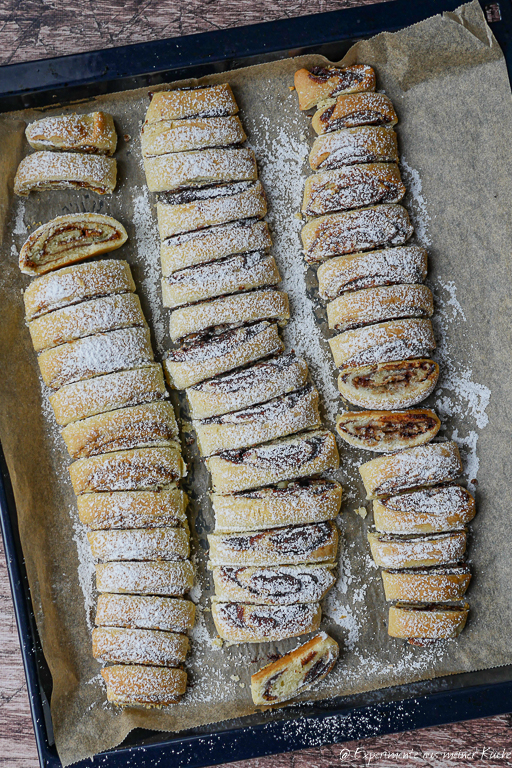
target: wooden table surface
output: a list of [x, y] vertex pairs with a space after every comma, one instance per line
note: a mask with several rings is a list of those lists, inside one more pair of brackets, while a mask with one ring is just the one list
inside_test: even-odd
[[[253, 0], [246, 4], [236, 0], [141, 0], [91, 0], [81, 4], [78, 16], [76, 3], [64, 0], [0, 0], [0, 65], [223, 28], [371, 3], [379, 0], [286, 0], [280, 3], [273, 0]], [[497, 717], [371, 739], [230, 764], [231, 768], [332, 768], [343, 765], [387, 767], [406, 766], [441, 768], [512, 766], [512, 715]], [[38, 768], [38, 762], [3, 550], [0, 543], [0, 765], [12, 768]]]

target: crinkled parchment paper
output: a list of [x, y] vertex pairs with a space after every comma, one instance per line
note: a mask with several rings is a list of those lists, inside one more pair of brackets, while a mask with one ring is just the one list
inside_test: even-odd
[[[324, 602], [324, 626], [341, 644], [341, 659], [335, 671], [306, 699], [323, 699], [512, 662], [512, 610], [509, 587], [512, 580], [512, 548], [509, 415], [512, 411], [511, 302], [510, 271], [512, 176], [512, 111], [510, 87], [503, 56], [476, 2], [394, 34], [383, 34], [354, 46], [344, 60], [375, 65], [379, 87], [391, 96], [400, 118], [398, 129], [404, 178], [409, 190], [406, 202], [416, 227], [416, 240], [428, 246], [430, 257], [429, 281], [436, 295], [435, 323], [442, 374], [440, 385], [430, 400], [444, 421], [442, 435], [458, 441], [465, 460], [467, 482], [477, 481], [478, 514], [471, 528], [469, 556], [475, 576], [469, 592], [472, 615], [460, 639], [432, 649], [413, 648], [387, 637], [386, 611], [379, 573], [370, 560], [365, 534], [371, 519], [353, 514], [364, 498], [356, 467], [372, 455], [341, 446], [342, 467], [338, 474], [345, 487], [338, 583]], [[97, 662], [92, 658], [90, 636], [94, 615], [94, 571], [84, 530], [78, 520], [67, 468], [69, 460], [47, 402], [24, 320], [21, 292], [29, 281], [17, 271], [17, 250], [34, 226], [64, 212], [99, 211], [118, 217], [127, 227], [130, 241], [115, 255], [130, 262], [160, 357], [168, 345], [167, 318], [160, 305], [158, 241], [153, 199], [145, 188], [137, 136], [149, 101], [144, 90], [104, 96], [75, 107], [78, 112], [101, 108], [114, 114], [120, 136], [119, 185], [115, 195], [101, 198], [86, 192], [44, 192], [23, 201], [12, 199], [12, 181], [17, 164], [27, 150], [22, 123], [40, 116], [34, 111], [1, 117], [0, 232], [2, 243], [0, 350], [0, 435], [14, 486], [20, 530], [38, 628], [53, 677], [52, 717], [58, 751], [65, 765], [120, 743], [135, 726], [175, 731], [254, 714], [249, 688], [250, 674], [267, 662], [268, 655], [295, 647], [298, 641], [217, 649], [212, 643], [215, 633], [209, 610], [211, 579], [205, 568], [206, 535], [214, 523], [207, 496], [208, 478], [192, 446], [186, 449], [190, 470], [187, 482], [198, 576], [193, 596], [199, 608], [188, 667], [191, 684], [180, 705], [160, 711], [119, 710], [107, 704]], [[325, 314], [316, 297], [314, 273], [304, 269], [300, 248], [299, 209], [312, 136], [308, 117], [299, 113], [296, 94], [290, 90], [296, 68], [321, 63], [322, 58], [309, 56], [226, 73], [203, 80], [212, 83], [228, 80], [233, 86], [268, 196], [275, 254], [292, 301], [293, 318], [284, 333], [288, 347], [305, 356], [322, 395], [326, 420], [331, 426], [340, 404], [335, 385], [335, 372], [326, 341]], [[184, 438], [189, 435], [186, 406], [180, 402]]]

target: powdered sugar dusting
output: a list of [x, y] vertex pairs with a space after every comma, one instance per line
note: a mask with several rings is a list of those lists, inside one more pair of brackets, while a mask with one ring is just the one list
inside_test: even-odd
[[420, 176], [417, 170], [411, 167], [407, 162], [403, 156], [400, 162], [403, 180], [411, 198], [408, 204], [408, 210], [414, 227], [417, 240], [425, 247], [431, 244], [431, 238], [428, 231], [429, 225], [431, 218], [427, 208], [427, 204], [422, 191], [422, 184]]

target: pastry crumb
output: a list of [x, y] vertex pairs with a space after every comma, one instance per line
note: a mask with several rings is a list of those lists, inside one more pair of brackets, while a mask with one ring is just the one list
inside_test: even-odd
[[231, 674], [230, 679], [236, 682], [240, 681], [240, 677], [237, 675], [232, 675]]
[[216, 648], [217, 649], [222, 649], [223, 645], [223, 641], [221, 637], [219, 636], [215, 637], [212, 641], [212, 647]]
[[361, 506], [362, 507], [359, 507], [354, 510], [356, 514], [357, 514], [363, 519], [367, 518], [368, 512], [366, 508]]
[[295, 90], [295, 86], [289, 86], [289, 88], [290, 92], [296, 91]]
[[245, 682], [244, 684], [243, 682], [239, 684], [240, 689], [241, 688], [245, 688]]

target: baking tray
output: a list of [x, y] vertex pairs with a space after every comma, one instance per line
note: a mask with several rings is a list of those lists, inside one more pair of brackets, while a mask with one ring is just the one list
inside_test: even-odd
[[[0, 67], [0, 112], [72, 102], [105, 93], [151, 85], [187, 77], [196, 77], [248, 65], [308, 53], [319, 53], [338, 61], [355, 41], [385, 31], [395, 31], [443, 11], [456, 9], [461, 0], [425, 0], [415, 4], [407, 0], [389, 2], [261, 24]], [[171, 765], [199, 767], [367, 737], [505, 713], [512, 710], [512, 665], [462, 674], [325, 701], [299, 705], [174, 734], [134, 730], [120, 747], [74, 765], [110, 768]], [[54, 743], [49, 703], [52, 683], [38, 637], [18, 531], [16, 509], [5, 460], [0, 447], [0, 520], [39, 758], [42, 766], [53, 768], [61, 766]], [[505, 54], [509, 73], [512, 77], [512, 0], [501, 0], [498, 4], [481, 2], [492, 29]]]

